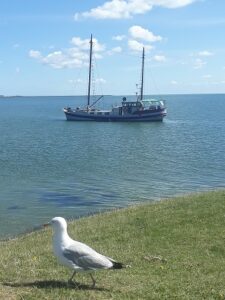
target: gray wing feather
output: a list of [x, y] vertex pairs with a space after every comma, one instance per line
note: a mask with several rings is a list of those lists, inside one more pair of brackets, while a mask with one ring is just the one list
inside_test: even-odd
[[111, 261], [107, 258], [91, 249], [91, 251], [82, 251], [68, 248], [63, 251], [63, 253], [64, 257], [71, 261], [76, 265], [81, 268], [85, 270], [90, 270], [101, 269], [110, 268], [111, 266]]
[[80, 254], [78, 252], [69, 250], [70, 249], [67, 249], [63, 251], [63, 256], [67, 259], [71, 261], [75, 264], [78, 265], [78, 260], [80, 256]]

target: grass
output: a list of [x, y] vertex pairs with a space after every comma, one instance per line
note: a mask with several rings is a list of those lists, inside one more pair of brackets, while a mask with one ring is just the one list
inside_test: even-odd
[[94, 274], [97, 283], [96, 288], [92, 289], [89, 274], [79, 274], [76, 279], [81, 283], [79, 289], [66, 283], [72, 271], [59, 265], [52, 253], [51, 242], [51, 230], [44, 230], [26, 235], [12, 240], [0, 242], [0, 299], [63, 299], [67, 300], [72, 299], [170, 299], [225, 299], [225, 190], [209, 192], [180, 197], [151, 204], [137, 206], [84, 218], [69, 223], [69, 234], [74, 238], [88, 244], [102, 253], [132, 266], [124, 270], [110, 271], [101, 271]]

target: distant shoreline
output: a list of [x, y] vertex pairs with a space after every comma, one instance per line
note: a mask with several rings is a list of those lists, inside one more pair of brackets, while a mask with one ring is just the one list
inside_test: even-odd
[[[0, 99], [15, 98], [25, 98], [32, 97], [30, 98], [47, 97], [86, 97], [86, 95], [84, 94], [82, 95], [0, 95]], [[225, 93], [189, 93], [173, 94], [167, 93], [169, 94], [161, 94], [159, 95], [163, 97], [166, 96], [183, 96], [188, 95], [186, 96], [194, 95], [198, 96], [203, 95], [224, 95], [225, 97]], [[124, 96], [131, 97], [136, 97], [136, 95], [132, 94], [133, 95], [127, 94], [115, 95], [107, 94], [103, 96], [106, 97], [120, 97]], [[160, 96], [156, 94], [152, 94], [154, 95], [146, 95], [146, 97], [153, 96]], [[97, 96], [101, 96], [99, 95], [94, 95]]]

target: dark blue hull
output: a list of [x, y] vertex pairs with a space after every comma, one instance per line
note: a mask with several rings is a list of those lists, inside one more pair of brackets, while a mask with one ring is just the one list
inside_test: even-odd
[[87, 112], [78, 112], [65, 111], [64, 109], [64, 112], [68, 121], [87, 121], [108, 122], [150, 122], [163, 121], [163, 119], [166, 115], [166, 110], [165, 110], [137, 115], [126, 115], [122, 116], [106, 115], [94, 115], [90, 114]]

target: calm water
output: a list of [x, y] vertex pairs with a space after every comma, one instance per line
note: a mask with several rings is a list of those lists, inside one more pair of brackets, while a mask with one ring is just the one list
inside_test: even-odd
[[[173, 95], [167, 96], [168, 115], [163, 123], [110, 123], [66, 122], [61, 108], [68, 105], [75, 106], [81, 104], [83, 99], [70, 97], [24, 97], [4, 99], [0, 99], [0, 239], [17, 234], [39, 225], [57, 215], [73, 218], [111, 208], [124, 206], [153, 199], [159, 199], [185, 193], [212, 189], [225, 186], [225, 95]], [[104, 103], [105, 108], [113, 103], [119, 103], [120, 97], [106, 97]]]

